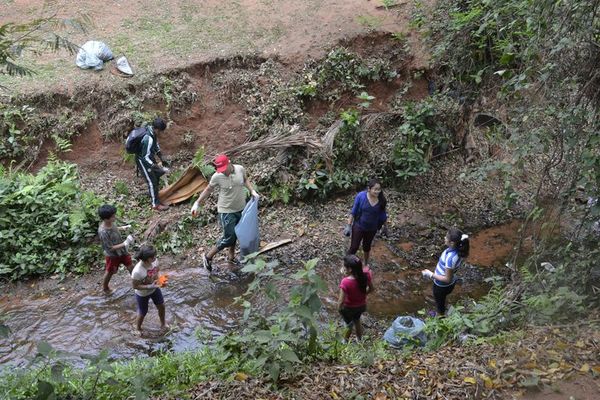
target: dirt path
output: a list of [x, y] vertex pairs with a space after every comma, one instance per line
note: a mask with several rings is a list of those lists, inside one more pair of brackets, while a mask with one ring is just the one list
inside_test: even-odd
[[[425, 68], [428, 60], [419, 43], [419, 34], [411, 33], [409, 25], [411, 6], [408, 2], [389, 10], [385, 9], [379, 0], [333, 0], [325, 2], [318, 0], [235, 0], [231, 1], [211, 0], [175, 0], [99, 1], [84, 0], [73, 3], [65, 0], [53, 2], [44, 9], [44, 0], [17, 0], [3, 3], [0, 22], [26, 22], [38, 17], [56, 14], [63, 17], [71, 17], [84, 14], [90, 17], [93, 23], [85, 34], [68, 31], [68, 38], [81, 45], [88, 40], [101, 40], [107, 43], [115, 55], [126, 55], [137, 74], [126, 83], [140, 82], [156, 74], [235, 55], [255, 55], [280, 58], [287, 63], [296, 63], [311, 57], [317, 57], [340, 40], [371, 32], [399, 32], [406, 34], [415, 54], [413, 68]], [[39, 75], [23, 79], [0, 77], [0, 84], [5, 84], [15, 93], [50, 90], [68, 92], [81, 85], [89, 86], [123, 84], [122, 78], [113, 75], [107, 70], [97, 73], [81, 70], [74, 65], [74, 55], [62, 52], [57, 54], [48, 54], [35, 58], [30, 55], [26, 59], [31, 66], [34, 62]]]

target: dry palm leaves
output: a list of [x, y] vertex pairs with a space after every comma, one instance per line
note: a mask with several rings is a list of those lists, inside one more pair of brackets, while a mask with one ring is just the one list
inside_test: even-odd
[[304, 147], [322, 152], [326, 157], [330, 159], [330, 154], [326, 151], [322, 141], [318, 138], [306, 132], [297, 132], [287, 136], [281, 135], [274, 135], [265, 137], [257, 140], [251, 141], [225, 151], [225, 154], [231, 156], [241, 154], [247, 152], [261, 150], [284, 149], [295, 146]]
[[[310, 134], [306, 132], [295, 132], [293, 127], [291, 135], [273, 135], [249, 142], [243, 144], [225, 151], [226, 154], [232, 156], [252, 151], [261, 150], [284, 149], [295, 146], [302, 147], [318, 151], [322, 154], [325, 161], [328, 167], [332, 169], [333, 151], [334, 141], [342, 125], [342, 121], [338, 120], [331, 126], [322, 139]], [[365, 132], [371, 130], [375, 125], [382, 124], [387, 124], [402, 117], [402, 113], [390, 112], [383, 112], [364, 115], [360, 118], [360, 125]]]

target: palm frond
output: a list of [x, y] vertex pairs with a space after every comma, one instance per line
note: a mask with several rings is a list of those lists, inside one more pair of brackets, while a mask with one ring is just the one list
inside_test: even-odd
[[4, 71], [2, 72], [10, 76], [30, 76], [36, 73], [35, 71], [27, 67], [14, 63], [9, 60], [4, 60], [3, 63]]

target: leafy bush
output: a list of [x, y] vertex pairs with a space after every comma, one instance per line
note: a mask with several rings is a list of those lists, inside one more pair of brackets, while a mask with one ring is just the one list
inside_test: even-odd
[[10, 160], [22, 157], [28, 146], [34, 142], [34, 137], [26, 135], [23, 129], [28, 122], [32, 117], [32, 113], [34, 109], [28, 106], [24, 106], [19, 108], [0, 103], [0, 111], [2, 118], [0, 118], [0, 159], [5, 159]]
[[245, 327], [241, 332], [229, 334], [219, 339], [218, 344], [228, 351], [231, 357], [239, 359], [241, 363], [251, 370], [262, 373], [266, 370], [271, 380], [277, 381], [282, 373], [293, 374], [297, 364], [301, 363], [301, 358], [317, 354], [319, 344], [317, 339], [318, 328], [315, 316], [321, 309], [320, 293], [326, 291], [326, 284], [317, 274], [315, 270], [318, 260], [314, 259], [303, 263], [303, 267], [290, 277], [300, 284], [292, 286], [287, 306], [267, 316], [264, 310], [255, 309], [247, 298], [256, 294], [259, 289], [263, 289], [268, 298], [276, 303], [283, 297], [274, 284], [287, 278], [274, 272], [275, 262], [268, 263], [258, 258], [254, 263], [246, 266], [242, 271], [255, 274], [255, 278], [244, 295], [239, 300], [245, 309], [244, 314]]
[[0, 169], [0, 253], [4, 255], [0, 261], [0, 276], [17, 279], [27, 276], [57, 273], [63, 275], [71, 271], [80, 273], [88, 270], [89, 266], [99, 258], [99, 246], [90, 242], [96, 233], [98, 218], [96, 212], [102, 201], [91, 192], [81, 191], [78, 183], [76, 165], [54, 161], [48, 164], [35, 176], [23, 173], [11, 173]]
[[349, 90], [357, 95], [365, 86], [363, 82], [368, 81], [391, 80], [397, 76], [397, 72], [393, 69], [388, 61], [381, 58], [364, 59], [357, 54], [344, 47], [339, 47], [330, 51], [324, 59], [318, 62], [316, 66], [306, 68], [304, 74], [307, 77], [305, 85], [314, 81], [315, 91], [323, 98], [334, 99], [338, 96], [337, 92], [332, 92], [336, 85], [340, 85], [343, 90]]
[[439, 95], [416, 103], [408, 102], [402, 109], [404, 121], [397, 130], [398, 136], [394, 144], [393, 157], [394, 170], [397, 177], [403, 180], [422, 174], [428, 170], [431, 157], [448, 149], [452, 138], [452, 132], [457, 122], [458, 112], [458, 104], [446, 95]]
[[25, 368], [5, 369], [0, 376], [0, 392], [4, 393], [5, 398], [16, 399], [124, 399], [133, 396], [137, 399], [145, 399], [152, 395], [164, 393], [177, 394], [201, 381], [218, 377], [222, 379], [228, 378], [238, 371], [239, 364], [234, 359], [224, 362], [225, 354], [221, 349], [209, 346], [190, 352], [176, 354], [170, 353], [160, 353], [151, 358], [140, 358], [124, 362], [112, 362], [106, 350], [95, 356], [80, 356], [84, 363], [84, 367], [74, 367], [73, 361], [78, 355], [55, 350], [48, 343], [40, 342], [37, 349], [37, 354]]

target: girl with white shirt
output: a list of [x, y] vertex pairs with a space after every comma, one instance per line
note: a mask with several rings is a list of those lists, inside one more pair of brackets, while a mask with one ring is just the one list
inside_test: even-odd
[[458, 270], [469, 253], [469, 237], [456, 228], [451, 228], [445, 236], [445, 245], [449, 246], [442, 252], [434, 272], [427, 269], [422, 270], [423, 277], [433, 280], [433, 294], [436, 304], [438, 315], [445, 316], [446, 308], [446, 297], [453, 291], [457, 279], [455, 275], [456, 271]]
[[136, 257], [139, 261], [133, 269], [131, 274], [132, 278], [132, 285], [134, 289], [137, 305], [138, 314], [136, 320], [136, 326], [138, 333], [142, 333], [142, 324], [147, 313], [150, 298], [157, 308], [162, 330], [168, 329], [165, 322], [165, 307], [162, 293], [157, 281], [159, 274], [159, 268], [156, 262], [156, 251], [151, 245], [142, 245]]

